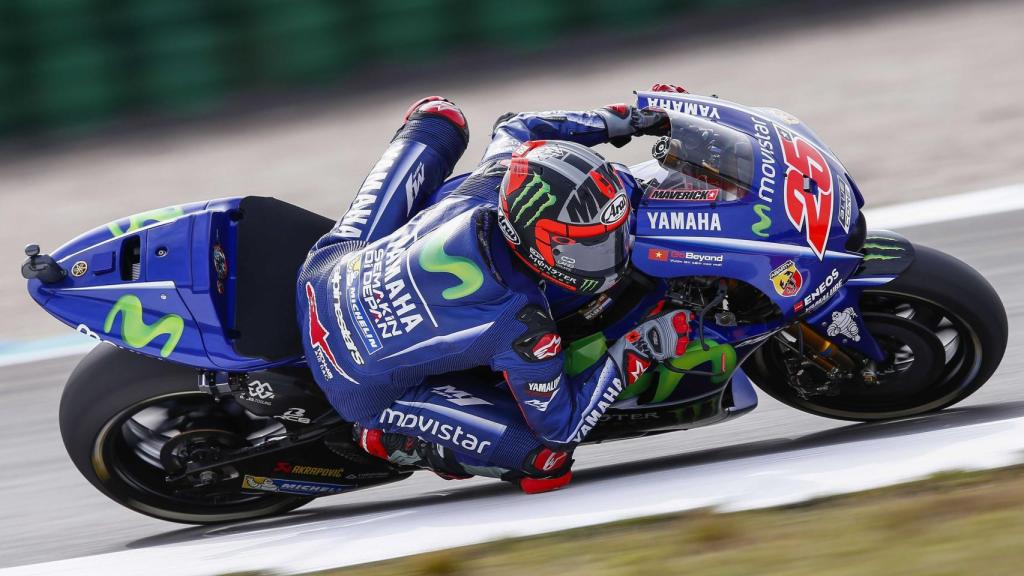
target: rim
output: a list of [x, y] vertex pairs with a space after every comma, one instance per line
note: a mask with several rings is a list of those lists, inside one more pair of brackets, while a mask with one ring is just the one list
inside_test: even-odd
[[[834, 397], [818, 396], [807, 399], [794, 396], [791, 400], [798, 405], [828, 416], [856, 419], [867, 417], [890, 418], [919, 414], [943, 407], [953, 402], [973, 384], [982, 362], [981, 342], [973, 328], [960, 317], [945, 307], [922, 297], [894, 291], [866, 290], [861, 299], [862, 316], [865, 324], [890, 359], [877, 367], [878, 384], [868, 384], [859, 379], [841, 384], [839, 395]], [[766, 363], [771, 370], [783, 370], [781, 348], [765, 346], [767, 353]]]
[[130, 506], [157, 516], [182, 520], [227, 520], [252, 516], [255, 510], [280, 508], [282, 504], [292, 502], [297, 498], [278, 494], [251, 494], [240, 491], [241, 479], [237, 470], [228, 466], [218, 469], [216, 481], [197, 488], [189, 479], [169, 484], [166, 480], [168, 475], [178, 471], [177, 464], [187, 457], [215, 457], [217, 451], [246, 444], [258, 443], [268, 436], [283, 430], [283, 426], [273, 419], [254, 416], [230, 398], [216, 401], [206, 393], [196, 391], [171, 394], [145, 400], [126, 409], [109, 422], [97, 437], [94, 449], [93, 463], [97, 473], [106, 483], [113, 477], [130, 490]]

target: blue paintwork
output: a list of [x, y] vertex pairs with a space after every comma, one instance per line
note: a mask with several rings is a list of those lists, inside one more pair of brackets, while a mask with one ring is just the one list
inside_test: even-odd
[[[801, 318], [825, 336], [832, 312], [853, 306], [860, 322], [859, 297], [865, 288], [889, 282], [893, 277], [855, 277], [862, 255], [844, 250], [849, 224], [856, 221], [863, 199], [853, 180], [824, 143], [797, 119], [779, 110], [748, 107], [722, 100], [686, 94], [638, 92], [638, 106], [653, 105], [690, 114], [737, 130], [748, 136], [756, 156], [752, 177], [754, 193], [731, 201], [707, 202], [650, 200], [632, 178], [628, 179], [635, 208], [632, 223], [636, 236], [632, 259], [636, 268], [653, 277], [665, 279], [690, 275], [720, 276], [749, 283], [768, 295], [781, 311], [781, 319], [768, 325], [719, 327], [708, 317], [705, 327], [706, 339], [735, 347], [738, 367], [756, 346], [744, 344]], [[117, 300], [128, 293], [139, 298], [144, 309], [143, 320], [148, 326], [170, 313], [181, 317], [185, 328], [168, 360], [208, 370], [245, 371], [271, 367], [266, 361], [237, 354], [229, 338], [234, 310], [235, 271], [231, 264], [237, 249], [231, 212], [238, 208], [241, 197], [180, 205], [180, 214], [168, 220], [135, 220], [135, 230], [116, 236], [110, 226], [101, 226], [70, 241], [51, 254], [68, 271], [79, 260], [88, 263], [89, 270], [79, 278], [69, 276], [57, 284], [45, 285], [34, 279], [27, 284], [31, 296], [52, 315], [80, 331], [157, 358], [166, 338], [161, 336], [135, 349], [119, 334], [120, 321], [107, 333], [103, 323]], [[785, 130], [811, 143], [826, 158], [836, 207], [844, 194], [850, 200], [846, 223], [834, 208], [827, 243], [819, 256], [804, 233], [787, 217], [785, 179], [787, 168], [781, 150], [780, 134]], [[135, 235], [141, 240], [141, 276], [135, 281], [121, 281], [119, 260], [122, 241]], [[751, 381], [737, 368], [731, 378], [733, 405], [729, 414], [742, 414], [757, 405]], [[772, 284], [770, 272], [791, 259], [803, 280], [798, 292], [783, 297]], [[640, 314], [662, 296], [657, 290], [638, 305], [635, 312], [604, 332], [613, 339], [632, 328]], [[548, 295], [556, 315], [577, 309], [586, 299], [549, 288]], [[860, 342], [838, 341], [880, 361], [884, 353], [862, 324]], [[229, 275], [219, 293], [212, 255], [214, 245], [219, 243], [227, 258]], [[441, 200], [467, 176], [455, 176], [426, 200], [426, 206]], [[687, 386], [670, 400], [678, 403], [703, 386], [687, 377]], [[629, 168], [641, 180], [658, 165], [652, 161]], [[821, 285], [834, 294], [829, 299], [805, 300]], [[755, 209], [770, 215], [771, 223], [758, 234], [753, 229], [761, 219]], [[692, 217], [706, 220], [700, 226], [672, 225]], [[710, 257], [710, 264], [695, 264], [686, 253]], [[133, 219], [112, 222], [121, 231], [130, 230]], [[765, 174], [775, 174], [774, 186], [761, 186]], [[768, 139], [774, 152], [767, 156], [760, 153]], [[300, 357], [276, 364], [302, 362]], [[706, 224], [716, 217], [719, 227]], [[167, 254], [156, 256], [159, 247]]]

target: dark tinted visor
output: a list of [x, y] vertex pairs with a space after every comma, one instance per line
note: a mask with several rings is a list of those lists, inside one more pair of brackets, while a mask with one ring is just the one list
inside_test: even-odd
[[625, 223], [607, 233], [589, 238], [573, 239], [557, 236], [551, 238], [552, 252], [557, 267], [584, 276], [605, 277], [619, 273], [628, 262], [631, 238]]

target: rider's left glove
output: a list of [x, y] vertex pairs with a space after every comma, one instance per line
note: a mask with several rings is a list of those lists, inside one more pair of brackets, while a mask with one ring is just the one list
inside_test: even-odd
[[659, 108], [650, 107], [642, 109], [624, 104], [617, 104], [604, 107], [596, 112], [605, 120], [610, 143], [617, 147], [621, 147], [630, 142], [633, 136], [644, 135], [668, 135], [671, 130], [670, 120], [666, 112]]
[[626, 334], [608, 349], [609, 356], [615, 363], [626, 386], [631, 385], [655, 363], [685, 354], [688, 343], [690, 312], [685, 310], [675, 310], [654, 315]]

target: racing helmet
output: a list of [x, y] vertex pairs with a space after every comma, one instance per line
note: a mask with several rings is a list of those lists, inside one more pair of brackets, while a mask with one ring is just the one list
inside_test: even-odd
[[515, 150], [500, 186], [498, 218], [500, 228], [508, 244], [525, 265], [545, 279], [572, 292], [597, 293], [609, 289], [622, 278], [628, 265], [632, 239], [629, 227], [630, 204], [626, 187], [615, 169], [601, 156], [587, 147], [569, 141], [528, 141]]

